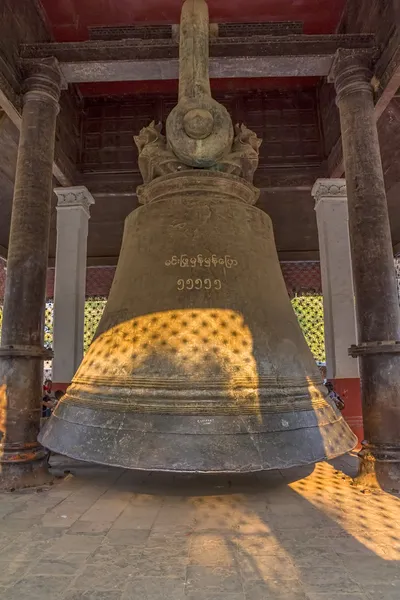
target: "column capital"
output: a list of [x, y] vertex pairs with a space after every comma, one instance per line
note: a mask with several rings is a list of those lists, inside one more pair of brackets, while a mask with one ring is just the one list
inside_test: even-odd
[[61, 90], [68, 88], [56, 58], [47, 58], [38, 60], [30, 59], [23, 61], [23, 71], [25, 78], [23, 87], [24, 93], [24, 102], [31, 99], [49, 100], [58, 104]]
[[340, 102], [343, 97], [349, 94], [355, 93], [366, 92], [372, 94], [372, 84], [371, 86], [372, 72], [371, 68], [376, 50], [366, 49], [338, 49], [336, 54], [327, 80], [334, 83], [337, 95], [336, 102]]
[[82, 208], [89, 217], [90, 215], [90, 206], [95, 203], [93, 196], [85, 186], [74, 186], [70, 187], [58, 187], [53, 189], [58, 199], [57, 206], [57, 210], [62, 209]]
[[346, 180], [343, 178], [318, 178], [316, 181], [312, 189], [311, 193], [315, 200], [315, 207], [316, 209], [321, 200], [329, 199], [330, 200], [347, 200], [347, 195]]

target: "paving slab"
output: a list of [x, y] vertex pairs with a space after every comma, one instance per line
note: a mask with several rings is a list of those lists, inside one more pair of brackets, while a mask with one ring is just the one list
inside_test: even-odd
[[353, 485], [351, 477], [356, 473], [357, 459], [350, 455], [331, 463], [320, 463], [314, 466], [249, 476], [192, 476], [138, 473], [87, 464], [57, 456], [53, 458], [53, 472], [61, 477], [50, 487], [0, 495], [0, 600], [17, 600], [224, 600], [400, 600], [400, 497], [361, 489]]

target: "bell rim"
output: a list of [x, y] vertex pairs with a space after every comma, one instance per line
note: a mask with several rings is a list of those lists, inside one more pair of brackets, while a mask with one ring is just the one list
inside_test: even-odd
[[167, 433], [144, 433], [133, 436], [121, 429], [111, 430], [64, 421], [54, 415], [39, 435], [39, 441], [50, 450], [76, 459], [103, 465], [145, 472], [162, 472], [196, 474], [248, 473], [290, 468], [332, 459], [354, 449], [357, 444], [357, 438], [342, 418], [321, 428], [317, 426], [277, 432], [258, 433], [202, 435]]

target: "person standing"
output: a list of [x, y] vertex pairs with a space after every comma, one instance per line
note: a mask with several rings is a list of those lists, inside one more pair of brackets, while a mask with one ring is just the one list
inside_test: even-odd
[[46, 379], [43, 386], [42, 409], [42, 418], [46, 418], [50, 417], [52, 409], [54, 405], [52, 398], [51, 400], [52, 382], [50, 379]]

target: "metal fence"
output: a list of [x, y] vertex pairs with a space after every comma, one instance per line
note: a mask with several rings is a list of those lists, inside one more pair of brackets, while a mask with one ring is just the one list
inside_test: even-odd
[[[324, 363], [325, 359], [323, 307], [322, 297], [320, 294], [305, 293], [298, 294], [291, 298], [291, 302], [306, 340], [316, 361]], [[86, 353], [94, 336], [105, 307], [107, 300], [106, 296], [87, 297], [85, 304], [84, 335], [84, 352]], [[44, 344], [46, 348], [51, 349], [53, 344], [53, 319], [54, 305], [53, 300], [48, 300], [46, 304], [44, 324]], [[45, 377], [51, 377], [51, 361], [46, 361], [45, 366]], [[0, 325], [2, 316], [2, 307], [0, 304]]]
[[304, 294], [295, 297], [291, 300], [293, 308], [297, 316], [301, 329], [316, 362], [321, 363], [325, 363], [326, 359], [325, 354], [324, 325], [323, 298], [321, 295]]

